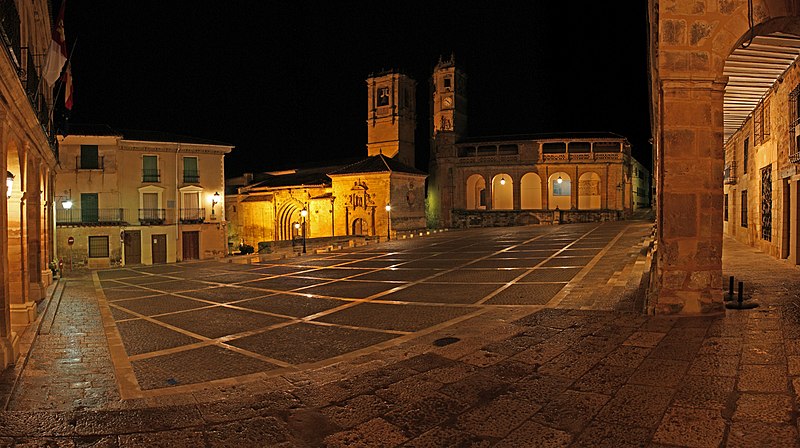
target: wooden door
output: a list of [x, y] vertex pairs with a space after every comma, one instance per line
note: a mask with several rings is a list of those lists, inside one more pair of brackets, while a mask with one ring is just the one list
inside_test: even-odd
[[199, 259], [199, 231], [186, 231], [182, 232], [183, 256], [183, 261], [188, 260]]
[[124, 241], [125, 263], [126, 265], [141, 264], [141, 232], [137, 230], [133, 231], [124, 231]]
[[161, 234], [157, 235], [152, 235], [152, 254], [153, 264], [162, 264], [167, 262], [167, 239], [165, 234]]

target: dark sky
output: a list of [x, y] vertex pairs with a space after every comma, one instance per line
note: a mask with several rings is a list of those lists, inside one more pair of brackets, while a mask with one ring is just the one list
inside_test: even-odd
[[116, 0], [104, 1], [68, 0], [65, 23], [69, 46], [78, 39], [73, 59], [74, 107], [69, 119], [72, 123], [104, 123], [118, 128], [166, 131], [232, 143], [237, 149], [225, 158], [228, 177], [247, 171], [260, 171], [366, 155], [366, 76], [383, 69], [400, 69], [418, 81], [417, 166], [425, 170], [428, 158], [428, 80], [439, 55], [455, 54], [457, 64], [468, 74], [470, 136], [569, 131], [613, 131], [629, 137], [636, 157], [648, 166], [651, 160], [646, 62], [646, 2], [442, 1], [355, 2], [185, 1]]

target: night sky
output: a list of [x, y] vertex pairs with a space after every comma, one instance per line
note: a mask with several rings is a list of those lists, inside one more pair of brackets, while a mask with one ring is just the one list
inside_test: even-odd
[[188, 2], [136, 0], [105, 1], [67, 0], [65, 25], [69, 47], [77, 41], [73, 57], [74, 107], [68, 119], [72, 123], [103, 123], [119, 128], [163, 131], [222, 141], [237, 147], [225, 160], [228, 178], [246, 171], [263, 171], [366, 155], [366, 76], [384, 69], [399, 69], [417, 80], [417, 166], [427, 171], [429, 145], [428, 82], [439, 55], [455, 54], [457, 65], [468, 73], [469, 135], [478, 136], [570, 131], [614, 131], [630, 138], [635, 156], [648, 167], [650, 163], [648, 90], [646, 65], [647, 43], [646, 2], [463, 2], [451, 1], [339, 2], [192, 1]]

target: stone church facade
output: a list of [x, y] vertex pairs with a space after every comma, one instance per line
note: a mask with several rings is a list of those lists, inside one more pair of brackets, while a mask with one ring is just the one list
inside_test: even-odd
[[425, 229], [425, 173], [414, 168], [416, 114], [415, 81], [402, 73], [388, 72], [367, 78], [368, 115], [367, 120], [367, 158], [352, 162], [320, 167], [294, 169], [278, 172], [261, 173], [243, 180], [238, 188], [231, 182], [236, 191], [229, 191], [226, 197], [226, 211], [229, 221], [229, 245], [234, 249], [240, 242], [256, 246], [260, 242], [293, 240], [305, 233], [306, 239], [339, 236], [385, 236]]
[[451, 58], [436, 64], [431, 81], [431, 153], [428, 195], [428, 216], [430, 225], [442, 227], [494, 226], [539, 223], [600, 221], [623, 219], [635, 208], [649, 205], [649, 171], [631, 156], [631, 145], [625, 137], [608, 132], [594, 133], [574, 133], [473, 137], [467, 135], [467, 78]]

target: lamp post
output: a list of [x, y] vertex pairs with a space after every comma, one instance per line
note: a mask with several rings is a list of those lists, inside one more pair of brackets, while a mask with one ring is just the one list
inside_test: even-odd
[[7, 189], [7, 199], [11, 197], [11, 195], [13, 187], [13, 182], [15, 177], [14, 174], [9, 171], [7, 171], [7, 177], [6, 181]]
[[387, 241], [390, 241], [391, 229], [391, 206], [392, 205], [388, 204], [384, 207], [387, 213]]
[[215, 216], [215, 205], [219, 203], [220, 196], [218, 192], [215, 192], [212, 198], [212, 211], [211, 215], [214, 216]]
[[300, 213], [302, 218], [303, 218], [302, 223], [302, 232], [303, 248], [302, 253], [305, 254], [306, 252], [306, 218], [308, 214], [306, 208], [303, 208]]

